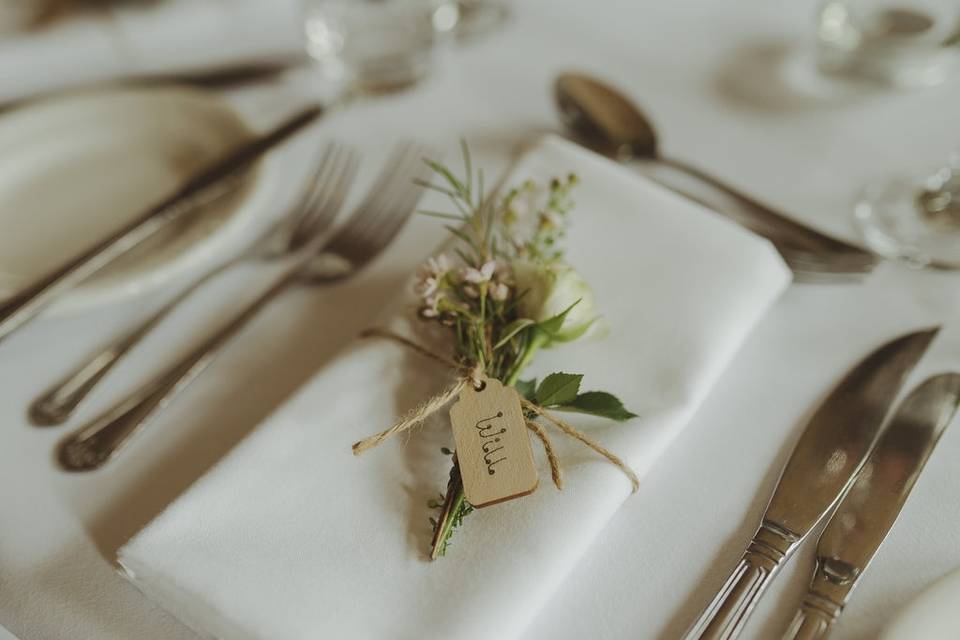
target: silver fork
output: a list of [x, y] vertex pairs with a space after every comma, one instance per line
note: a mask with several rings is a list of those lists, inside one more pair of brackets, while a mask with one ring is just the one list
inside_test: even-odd
[[[88, 471], [99, 467], [114, 456], [127, 441], [146, 424], [207, 367], [224, 344], [235, 335], [274, 297], [296, 281], [332, 282], [344, 279], [358, 272], [386, 248], [412, 213], [423, 191], [413, 181], [425, 177], [426, 167], [420, 160], [425, 150], [409, 143], [392, 152], [383, 170], [349, 221], [325, 246], [317, 239], [312, 240], [290, 267], [273, 285], [225, 326], [213, 334], [190, 354], [164, 371], [161, 375], [139, 388], [99, 417], [71, 434], [59, 446], [59, 460], [68, 471]], [[336, 199], [341, 199], [351, 178], [345, 171]]]
[[82, 362], [73, 370], [34, 401], [28, 411], [28, 418], [35, 426], [52, 426], [61, 424], [67, 420], [81, 403], [116, 364], [151, 332], [155, 327], [188, 297], [216, 277], [241, 263], [249, 261], [272, 261], [288, 255], [300, 248], [315, 233], [327, 228], [332, 220], [330, 209], [319, 206], [325, 190], [330, 187], [330, 173], [335, 170], [338, 157], [344, 154], [332, 146], [317, 163], [295, 205], [279, 220], [271, 225], [241, 252], [221, 263], [198, 279], [140, 324], [102, 347]]

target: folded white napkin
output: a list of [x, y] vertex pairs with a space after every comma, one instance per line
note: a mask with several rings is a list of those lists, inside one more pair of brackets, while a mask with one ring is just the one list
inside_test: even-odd
[[[517, 638], [630, 492], [630, 483], [618, 469], [580, 445], [554, 435], [567, 481], [562, 493], [553, 487], [540, 450], [541, 486], [532, 496], [478, 510], [455, 536], [447, 557], [432, 563], [424, 560], [429, 538], [427, 499], [444, 490], [450, 460], [438, 450], [452, 441], [447, 421], [434, 420], [404, 442], [400, 437], [356, 458], [350, 444], [389, 425], [397, 416], [449, 383], [450, 372], [390, 341], [371, 339], [354, 344], [123, 548], [118, 556], [131, 582], [195, 630], [223, 639], [408, 638]], [[585, 374], [584, 388], [610, 390], [642, 417], [623, 424], [569, 414], [570, 421], [626, 459], [643, 478], [690, 417], [747, 335], [788, 284], [790, 275], [769, 243], [596, 155], [551, 136], [530, 151], [513, 174], [517, 179], [545, 179], [574, 170], [579, 176], [567, 256], [592, 285], [610, 327], [609, 336], [539, 353], [530, 376], [561, 370]], [[398, 302], [391, 326], [396, 331], [417, 335], [408, 297]]]
[[0, 38], [0, 103], [31, 97], [38, 94], [116, 79], [194, 73], [272, 63], [300, 55], [304, 49], [299, 0], [168, 0], [139, 6], [124, 5], [64, 18], [42, 29]]

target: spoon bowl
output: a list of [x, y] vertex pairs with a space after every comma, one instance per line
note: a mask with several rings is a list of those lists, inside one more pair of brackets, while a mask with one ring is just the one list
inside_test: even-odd
[[618, 91], [591, 77], [576, 73], [562, 73], [555, 82], [555, 96], [564, 124], [587, 146], [603, 154], [624, 161], [641, 158], [652, 159], [657, 156], [657, 142], [655, 129], [634, 104]]

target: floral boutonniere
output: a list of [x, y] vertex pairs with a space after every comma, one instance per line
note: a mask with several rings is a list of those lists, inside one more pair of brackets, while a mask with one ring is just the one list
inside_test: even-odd
[[438, 323], [449, 331], [455, 358], [434, 355], [408, 339], [381, 331], [367, 333], [393, 338], [456, 369], [460, 374], [456, 383], [387, 430], [353, 445], [358, 454], [395, 434], [407, 430], [456, 400], [450, 412], [457, 451], [443, 450], [453, 458], [447, 491], [429, 504], [439, 515], [430, 519], [433, 529], [431, 559], [445, 554], [454, 531], [475, 508], [528, 494], [538, 486], [530, 452], [529, 433], [543, 442], [556, 488], [562, 488], [562, 472], [543, 424], [550, 425], [598, 452], [620, 468], [637, 488], [637, 475], [619, 458], [554, 414], [558, 412], [588, 413], [621, 422], [635, 417], [614, 395], [601, 391], [581, 391], [582, 374], [555, 372], [538, 381], [520, 378], [537, 352], [606, 331], [590, 286], [564, 258], [563, 244], [573, 203], [571, 193], [579, 181], [575, 174], [553, 179], [547, 186], [528, 181], [495, 200], [484, 196], [483, 171], [473, 172], [468, 148], [463, 144], [464, 175], [461, 179], [439, 162], [427, 161], [440, 183], [427, 182], [422, 185], [450, 197], [454, 212], [425, 211], [421, 213], [450, 221], [447, 227], [455, 240], [449, 252], [429, 259], [421, 270], [416, 287], [420, 301], [419, 316], [425, 322]]

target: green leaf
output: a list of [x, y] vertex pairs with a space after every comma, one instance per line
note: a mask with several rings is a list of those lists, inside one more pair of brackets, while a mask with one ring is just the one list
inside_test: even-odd
[[559, 333], [566, 317], [569, 313], [581, 300], [577, 300], [563, 311], [560, 313], [537, 324], [537, 328], [545, 332], [548, 336], [552, 337]]
[[456, 215], [443, 212], [428, 210], [418, 210], [418, 214], [426, 216], [462, 222], [464, 219], [462, 215]]
[[521, 395], [523, 397], [529, 401], [534, 402], [536, 401], [536, 393], [537, 379], [531, 379], [529, 380], [519, 380], [515, 383], [514, 387]]
[[526, 328], [535, 324], [533, 320], [526, 318], [521, 318], [512, 322], [503, 329], [502, 336], [498, 342], [494, 345], [493, 349], [497, 350]]
[[424, 160], [425, 163], [436, 173], [443, 177], [457, 193], [461, 194], [465, 191], [465, 187], [453, 174], [446, 166], [438, 162], [430, 160]]
[[462, 249], [458, 248], [454, 249], [454, 251], [457, 255], [463, 262], [467, 264], [471, 264], [476, 261], [476, 258], [472, 258], [465, 253]]
[[560, 410], [583, 413], [612, 419], [616, 421], [625, 421], [637, 416], [625, 408], [621, 401], [615, 396], [606, 392], [592, 391], [577, 395], [572, 401], [563, 402], [563, 406], [555, 407]]
[[476, 245], [472, 238], [467, 235], [461, 230], [457, 228], [450, 225], [445, 225], [445, 228], [453, 235], [475, 250], [476, 250]]
[[582, 374], [554, 373], [546, 377], [540, 384], [536, 392], [537, 403], [546, 407], [572, 403], [576, 398], [582, 378]]

